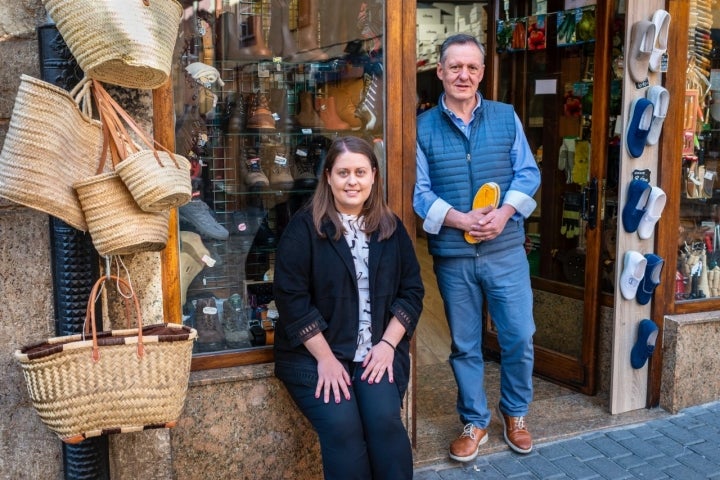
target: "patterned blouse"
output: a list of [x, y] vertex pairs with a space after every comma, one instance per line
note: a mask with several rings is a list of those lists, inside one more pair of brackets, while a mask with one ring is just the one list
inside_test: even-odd
[[350, 248], [354, 262], [357, 280], [359, 304], [359, 327], [357, 339], [357, 347], [354, 359], [355, 362], [362, 362], [372, 347], [371, 334], [371, 310], [369, 286], [369, 269], [368, 264], [369, 248], [367, 234], [361, 229], [364, 219], [356, 215], [340, 214], [344, 229], [344, 236]]

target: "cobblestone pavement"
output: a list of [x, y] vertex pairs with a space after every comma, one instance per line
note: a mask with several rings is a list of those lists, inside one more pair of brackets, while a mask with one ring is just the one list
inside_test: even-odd
[[515, 479], [675, 479], [684, 480], [707, 479], [720, 479], [720, 401], [684, 409], [677, 414], [643, 423], [596, 431], [568, 439], [535, 445], [534, 451], [527, 455], [520, 455], [510, 451], [478, 456], [474, 461], [464, 464], [451, 462], [446, 464], [427, 466], [415, 470], [414, 480]]

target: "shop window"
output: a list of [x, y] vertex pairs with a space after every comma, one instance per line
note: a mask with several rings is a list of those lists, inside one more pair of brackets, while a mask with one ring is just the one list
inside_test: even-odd
[[180, 275], [183, 322], [199, 330], [193, 358], [194, 369], [270, 360], [276, 316], [272, 294], [273, 268], [277, 243], [291, 216], [309, 200], [322, 172], [325, 152], [335, 137], [354, 134], [373, 142], [385, 178], [384, 131], [384, 14], [382, 1], [291, 0], [217, 1], [187, 2], [174, 64], [176, 150], [192, 161], [193, 201], [179, 209]]
[[675, 276], [675, 300], [680, 303], [720, 297], [720, 179], [719, 175], [720, 145], [720, 15], [716, 3], [709, 0], [690, 1], [690, 22], [686, 81], [682, 138], [682, 163], [680, 213], [677, 268]]

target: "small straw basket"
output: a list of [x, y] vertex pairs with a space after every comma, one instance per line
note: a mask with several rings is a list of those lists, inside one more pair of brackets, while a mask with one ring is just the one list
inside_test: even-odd
[[130, 88], [155, 89], [168, 80], [171, 68], [172, 58], [182, 14], [182, 6], [177, 0], [43, 0], [43, 4], [79, 65], [88, 77], [105, 82]]
[[[136, 123], [130, 115], [109, 95], [100, 82], [93, 80], [93, 92], [100, 111], [100, 117], [109, 134], [109, 140], [117, 150], [118, 156], [115, 171], [125, 184], [140, 208], [148, 212], [166, 211], [183, 205], [191, 200], [192, 189], [190, 171], [190, 163], [185, 157], [175, 154], [149, 137]], [[143, 149], [131, 141], [126, 125], [132, 130], [147, 148]]]
[[142, 325], [139, 301], [127, 282], [116, 276], [107, 276], [99, 279], [93, 287], [88, 304], [85, 328], [93, 333], [89, 340], [82, 334], [51, 338], [41, 343], [24, 347], [15, 351], [14, 356], [21, 367], [32, 403], [43, 423], [66, 443], [72, 444], [80, 442], [87, 438], [106, 434], [134, 432], [150, 428], [169, 428], [174, 426], [182, 412], [187, 391], [193, 343], [198, 334], [196, 330], [182, 325], [170, 323], [118, 330], [97, 332], [95, 324], [95, 301], [105, 281], [111, 279], [116, 281], [122, 297], [133, 302], [138, 323]]

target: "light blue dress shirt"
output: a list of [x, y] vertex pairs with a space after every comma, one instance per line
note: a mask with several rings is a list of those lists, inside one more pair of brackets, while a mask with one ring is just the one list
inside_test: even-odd
[[[516, 129], [516, 136], [509, 155], [513, 166], [514, 175], [509, 188], [504, 197], [503, 203], [513, 206], [516, 211], [512, 219], [527, 218], [535, 209], [537, 204], [533, 197], [539, 186], [540, 180], [538, 168], [524, 133], [524, 128], [518, 116], [514, 113]], [[429, 167], [427, 158], [418, 144], [416, 150], [416, 184], [414, 189], [413, 206], [416, 213], [424, 219], [423, 228], [427, 233], [438, 234], [448, 212], [453, 206], [434, 193], [429, 175]], [[478, 102], [472, 113], [472, 118], [468, 124], [446, 107], [444, 100], [445, 96], [441, 96], [441, 106], [460, 130], [469, 138], [470, 130], [469, 126], [474, 118], [482, 100], [481, 96], [477, 94]]]

